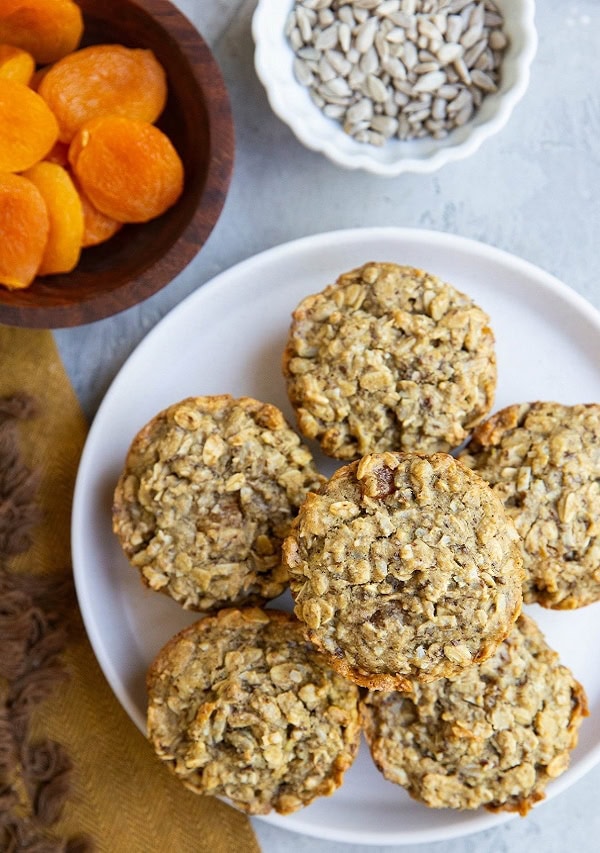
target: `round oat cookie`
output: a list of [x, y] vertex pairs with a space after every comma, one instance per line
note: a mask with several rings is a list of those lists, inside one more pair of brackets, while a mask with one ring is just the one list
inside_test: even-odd
[[359, 745], [358, 688], [332, 671], [304, 638], [297, 620], [290, 613], [250, 608], [243, 610], [224, 610], [187, 628], [168, 643], [158, 655], [148, 672], [148, 734], [158, 755], [191, 791], [228, 797], [235, 806], [250, 814], [265, 814], [273, 809], [283, 814], [293, 812], [320, 796], [329, 796], [341, 784], [345, 770], [352, 764]]
[[151, 588], [169, 594], [186, 609], [205, 610], [242, 603], [260, 603], [278, 596], [287, 586], [287, 575], [281, 563], [281, 544], [300, 505], [309, 489], [318, 487], [323, 478], [317, 473], [310, 453], [276, 407], [248, 398], [236, 399], [225, 395], [188, 398], [157, 414], [134, 438], [114, 494], [113, 527], [130, 562], [140, 570], [143, 581]]
[[513, 811], [525, 815], [535, 803], [544, 798], [546, 785], [568, 767], [571, 750], [575, 747], [582, 718], [588, 714], [585, 692], [566, 667], [560, 664], [558, 654], [549, 648], [534, 621], [523, 615], [493, 657], [454, 679], [442, 679], [427, 685], [416, 684], [413, 694], [371, 692], [361, 704], [361, 716], [366, 737], [375, 763], [389, 781], [402, 785], [412, 797], [433, 808], [473, 809], [483, 806], [492, 811]]
[[309, 493], [283, 549], [297, 616], [304, 623], [307, 637], [326, 655], [332, 667], [360, 685], [377, 689], [410, 689], [412, 680], [428, 681], [457, 674], [492, 655], [509, 632], [522, 607], [522, 570], [516, 531], [503, 510], [502, 504], [483, 480], [447, 454], [386, 453], [369, 455], [338, 470], [318, 494]]
[[461, 459], [489, 482], [515, 524], [521, 539], [525, 572], [524, 601], [558, 609], [573, 609], [600, 600], [600, 404], [568, 406], [552, 402], [536, 402], [506, 407], [477, 428]]
[[412, 450], [423, 452], [447, 451], [460, 445], [471, 430], [491, 410], [496, 384], [496, 363], [494, 341], [488, 317], [471, 299], [437, 277], [419, 269], [388, 263], [370, 263], [340, 276], [335, 284], [303, 300], [295, 311], [282, 363], [290, 400], [296, 411], [299, 428], [306, 437], [319, 440], [326, 455], [349, 460], [373, 452]]

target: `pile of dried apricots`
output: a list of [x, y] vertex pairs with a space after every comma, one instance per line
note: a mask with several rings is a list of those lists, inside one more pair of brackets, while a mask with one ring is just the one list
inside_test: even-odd
[[184, 171], [181, 161], [168, 137], [154, 125], [166, 104], [167, 86], [165, 71], [151, 51], [114, 44], [97, 45], [78, 49], [83, 32], [82, 12], [73, 0], [0, 0], [0, 284], [12, 289], [26, 288], [37, 275], [70, 272], [78, 262], [82, 248], [98, 244], [110, 238], [125, 223], [142, 223], [160, 215], [175, 203], [183, 190]]

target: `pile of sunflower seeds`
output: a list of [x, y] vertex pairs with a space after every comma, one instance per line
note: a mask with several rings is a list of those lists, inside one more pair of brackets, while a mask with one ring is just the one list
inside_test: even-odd
[[493, 0], [296, 0], [287, 20], [285, 33], [294, 51], [294, 73], [299, 83], [307, 87], [315, 104], [329, 117], [340, 122], [345, 132], [359, 142], [380, 146], [393, 137], [404, 140], [429, 136], [439, 140], [472, 118], [486, 95], [498, 89], [502, 58], [508, 41], [503, 29], [503, 17]]

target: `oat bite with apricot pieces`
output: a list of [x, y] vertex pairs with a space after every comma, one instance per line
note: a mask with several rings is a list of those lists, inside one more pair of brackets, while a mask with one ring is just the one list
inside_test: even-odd
[[561, 610], [578, 608], [600, 600], [600, 405], [592, 403], [569, 406], [553, 402], [536, 402], [509, 406], [496, 413], [476, 429], [470, 443], [460, 456], [461, 460], [486, 480], [503, 503], [519, 534], [526, 577], [523, 590], [525, 602]]
[[571, 751], [577, 744], [579, 727], [588, 710], [585, 693], [568, 668], [561, 664], [557, 653], [550, 648], [533, 619], [522, 615], [507, 638], [490, 659], [453, 679], [442, 679], [430, 684], [415, 684], [413, 693], [371, 692], [361, 704], [362, 724], [373, 759], [385, 778], [404, 787], [412, 797], [432, 808], [474, 809], [482, 806], [491, 811], [512, 811], [524, 815], [544, 797], [547, 784], [564, 772], [569, 764]]
[[426, 452], [447, 451], [460, 446], [472, 428], [491, 410], [496, 384], [495, 343], [488, 316], [472, 299], [428, 272], [399, 264], [370, 262], [343, 275], [321, 292], [304, 298], [294, 312], [282, 364], [289, 398], [296, 412], [299, 428], [303, 436], [319, 441], [325, 454], [348, 461], [369, 453], [401, 450]]
[[455, 676], [491, 656], [507, 635], [521, 610], [523, 574], [517, 532], [490, 488], [480, 477], [447, 454], [388, 453], [371, 454], [338, 470], [320, 492], [308, 494], [283, 549], [298, 618], [303, 622], [307, 637], [325, 654], [332, 667], [361, 686], [385, 690], [410, 690], [413, 682]]
[[312, 456], [275, 406], [246, 397], [235, 399], [227, 395], [188, 398], [158, 413], [138, 434], [133, 441], [115, 491], [113, 510], [113, 528], [125, 553], [148, 587], [168, 594], [188, 610], [210, 610], [239, 603], [260, 603], [277, 597], [287, 586], [287, 574], [281, 560], [281, 544], [308, 490], [318, 488], [323, 479], [315, 469]]
[[303, 636], [299, 623], [290, 613], [248, 607], [241, 610], [224, 610], [187, 628], [169, 642], [158, 655], [148, 671], [148, 735], [158, 755], [184, 784], [194, 792], [227, 797], [237, 807], [248, 814], [265, 814], [273, 810], [286, 815], [322, 796], [329, 796], [341, 785], [343, 776], [355, 758], [359, 746], [358, 688], [331, 670]]

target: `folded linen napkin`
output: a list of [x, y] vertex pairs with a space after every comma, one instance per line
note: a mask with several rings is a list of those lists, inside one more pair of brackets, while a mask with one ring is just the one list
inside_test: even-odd
[[[70, 561], [70, 511], [75, 478], [87, 426], [49, 331], [25, 330], [0, 326], [0, 401], [11, 401], [0, 414], [0, 422], [16, 421], [22, 462], [5, 440], [11, 468], [3, 482], [0, 471], [0, 635], [13, 637], [10, 656], [4, 641], [0, 660], [0, 849], [38, 853], [73, 853], [94, 850], [110, 853], [193, 853], [256, 853], [260, 851], [248, 819], [224, 803], [188, 792], [156, 759], [151, 748], [123, 711], [105, 680], [86, 637], [72, 592]], [[4, 530], [13, 531], [3, 537], [3, 486], [13, 490], [13, 501], [4, 501]]]

